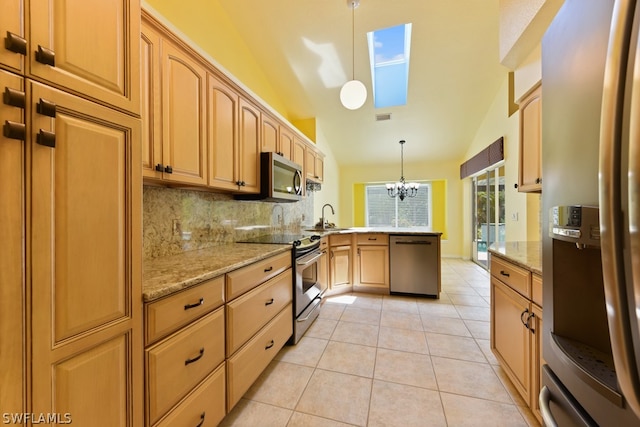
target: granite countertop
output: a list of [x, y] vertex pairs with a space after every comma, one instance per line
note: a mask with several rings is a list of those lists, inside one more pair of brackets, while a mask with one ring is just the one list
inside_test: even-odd
[[143, 262], [143, 281], [142, 286], [143, 300], [147, 303], [159, 298], [189, 287], [268, 257], [291, 250], [291, 245], [242, 243], [238, 243], [185, 252], [180, 254], [156, 258]]
[[534, 273], [542, 275], [542, 242], [533, 242], [521, 241], [519, 242], [502, 242], [494, 244], [489, 247], [489, 252], [495, 255], [505, 259]]
[[378, 233], [391, 234], [424, 235], [442, 235], [442, 232], [433, 230], [429, 227], [402, 227], [398, 228], [394, 227], [353, 227], [344, 229], [343, 228], [309, 229], [305, 231], [312, 231], [320, 235], [337, 234], [360, 233]]

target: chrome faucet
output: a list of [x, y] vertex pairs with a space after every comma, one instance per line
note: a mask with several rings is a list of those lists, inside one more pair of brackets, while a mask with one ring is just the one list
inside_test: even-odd
[[331, 209], [332, 214], [335, 215], [335, 213], [334, 209], [332, 205], [327, 203], [328, 204], [323, 205], [322, 210], [321, 225], [322, 229], [325, 229], [325, 225], [326, 219], [324, 212], [325, 207], [330, 207]]

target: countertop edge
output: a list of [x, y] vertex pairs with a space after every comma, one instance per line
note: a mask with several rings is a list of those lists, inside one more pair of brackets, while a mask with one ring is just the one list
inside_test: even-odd
[[541, 251], [542, 243], [540, 242], [508, 242], [506, 243], [501, 243], [501, 247], [496, 247], [495, 245], [491, 245], [488, 249], [492, 256], [496, 256], [514, 264], [540, 276], [542, 275]]

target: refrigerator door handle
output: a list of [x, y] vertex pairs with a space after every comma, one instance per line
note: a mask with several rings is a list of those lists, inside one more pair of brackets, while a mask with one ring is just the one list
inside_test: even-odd
[[621, 207], [620, 174], [620, 159], [622, 135], [622, 123], [625, 89], [625, 78], [636, 0], [616, 0], [614, 6], [605, 69], [601, 116], [599, 159], [599, 189], [601, 252], [605, 295], [612, 350], [619, 386], [628, 404], [636, 414], [640, 415], [640, 385], [633, 346], [625, 283], [623, 249], [624, 239]]

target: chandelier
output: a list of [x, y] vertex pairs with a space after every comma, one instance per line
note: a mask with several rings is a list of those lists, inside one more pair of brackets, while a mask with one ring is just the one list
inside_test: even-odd
[[343, 106], [350, 110], [357, 110], [365, 103], [367, 96], [367, 90], [364, 84], [360, 81], [355, 79], [355, 35], [354, 16], [355, 10], [359, 5], [359, 0], [347, 0], [348, 7], [352, 8], [352, 79], [344, 84], [340, 92], [340, 99]]
[[415, 197], [418, 193], [419, 183], [411, 182], [407, 184], [405, 181], [403, 170], [403, 146], [406, 141], [401, 139], [399, 142], [401, 146], [401, 176], [399, 181], [395, 183], [390, 183], [386, 184], [387, 191], [390, 197], [398, 197], [401, 201], [405, 199], [405, 197]]

